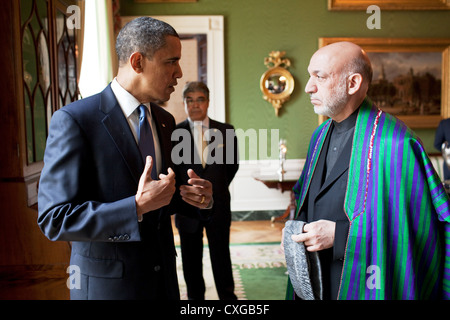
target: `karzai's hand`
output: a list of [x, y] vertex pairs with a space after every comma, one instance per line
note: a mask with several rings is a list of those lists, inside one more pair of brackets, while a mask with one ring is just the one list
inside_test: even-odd
[[311, 252], [323, 250], [332, 247], [334, 243], [335, 233], [335, 228], [336, 224], [334, 221], [324, 220], [320, 220], [305, 224], [303, 227], [303, 233], [296, 234], [291, 236], [292, 240], [296, 242], [303, 242], [306, 248], [306, 250]]

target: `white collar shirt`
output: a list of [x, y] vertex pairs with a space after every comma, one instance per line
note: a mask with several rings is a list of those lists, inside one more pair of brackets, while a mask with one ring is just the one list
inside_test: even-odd
[[[139, 112], [138, 108], [141, 103], [132, 95], [127, 91], [118, 83], [115, 77], [111, 83], [111, 88], [126, 119], [129, 125], [135, 139], [136, 143], [138, 143], [139, 119]], [[161, 150], [155, 123], [150, 109], [150, 103], [146, 103], [147, 111], [147, 118], [150, 124], [153, 136], [155, 149], [157, 175], [161, 172], [162, 163]]]

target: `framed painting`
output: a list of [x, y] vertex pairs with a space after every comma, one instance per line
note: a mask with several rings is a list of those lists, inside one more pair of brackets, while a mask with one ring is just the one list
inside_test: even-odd
[[[450, 118], [450, 38], [437, 39], [429, 38], [424, 39], [410, 38], [319, 38], [319, 48], [335, 42], [349, 41], [359, 45], [368, 55], [371, 61], [373, 70], [373, 76], [368, 95], [380, 109], [395, 116], [400, 119], [411, 128], [430, 129], [436, 129], [441, 119]], [[321, 117], [318, 123], [322, 123], [326, 118]]]
[[381, 10], [450, 10], [450, 2], [447, 0], [328, 0], [328, 9], [334, 11], [343, 10], [365, 10], [371, 5], [375, 5], [379, 6]]

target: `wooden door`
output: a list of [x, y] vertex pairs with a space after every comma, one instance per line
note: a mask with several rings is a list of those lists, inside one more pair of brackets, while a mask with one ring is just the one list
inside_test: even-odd
[[69, 299], [69, 292], [66, 282], [69, 275], [66, 271], [69, 265], [70, 253], [70, 244], [65, 242], [51, 242], [42, 234], [37, 224], [37, 191], [40, 172], [43, 166], [43, 157], [50, 118], [54, 111], [78, 98], [76, 30], [67, 25], [66, 20], [74, 13], [66, 9], [71, 5], [77, 5], [77, 1], [63, 0], [3, 0], [0, 15], [0, 39], [2, 46], [0, 57], [4, 64], [0, 88], [1, 109], [0, 132], [2, 146], [0, 164], [0, 299]]

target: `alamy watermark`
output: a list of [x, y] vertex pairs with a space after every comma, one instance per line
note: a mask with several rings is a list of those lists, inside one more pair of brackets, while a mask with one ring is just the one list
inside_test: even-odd
[[380, 289], [381, 287], [381, 270], [379, 266], [375, 265], [371, 265], [367, 267], [366, 272], [366, 273], [370, 275], [368, 276], [366, 281], [366, 285], [368, 289]]
[[[67, 18], [66, 23], [68, 29], [81, 29], [81, 10], [79, 6], [75, 5], [71, 5], [67, 7], [66, 13], [71, 15]], [[371, 5], [367, 8], [366, 13], [372, 15], [366, 20], [366, 25], [368, 29], [381, 29], [381, 10], [379, 6], [375, 5]]]
[[381, 29], [381, 10], [379, 6], [375, 5], [371, 5], [367, 8], [366, 13], [369, 14], [373, 14], [367, 19], [366, 24], [367, 28], [372, 30], [373, 29]]
[[71, 15], [67, 18], [66, 23], [67, 28], [71, 30], [72, 29], [81, 29], [81, 10], [79, 6], [75, 5], [71, 5], [67, 7], [66, 13]]
[[69, 276], [66, 282], [67, 287], [71, 290], [76, 289], [81, 289], [81, 271], [79, 266], [77, 265], [69, 265], [65, 272], [69, 274]]
[[[203, 139], [207, 142], [207, 146], [203, 151], [203, 157], [208, 165], [213, 164], [234, 164], [239, 158], [236, 152], [248, 159], [277, 159], [279, 150], [279, 129], [258, 129], [249, 129], [244, 131], [243, 129], [226, 129], [225, 134], [221, 131], [212, 127], [204, 132]], [[201, 164], [201, 158], [197, 152], [192, 153], [195, 148], [193, 148], [193, 141], [197, 135], [195, 128], [193, 133], [194, 139], [191, 139], [191, 132], [186, 129], [180, 128], [173, 131], [171, 139], [176, 143], [172, 150], [171, 155], [172, 161], [175, 165], [186, 164]], [[239, 142], [236, 147], [237, 140]]]
[[[375, 265], [371, 265], [367, 267], [366, 272], [369, 275], [366, 280], [366, 285], [369, 290], [375, 289], [381, 289], [381, 270], [379, 266]], [[77, 289], [77, 290], [81, 289], [81, 271], [79, 265], [69, 265], [65, 272], [69, 274], [69, 276], [66, 282], [67, 287], [71, 290]]]

